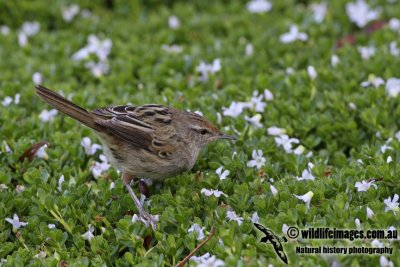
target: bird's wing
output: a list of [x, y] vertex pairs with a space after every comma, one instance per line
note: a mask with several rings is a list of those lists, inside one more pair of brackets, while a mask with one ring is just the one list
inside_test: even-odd
[[280, 242], [272, 242], [273, 246], [275, 251], [282, 261], [286, 263], [287, 265], [288, 263], [288, 262], [286, 254], [284, 253], [282, 245], [281, 246]]
[[93, 113], [104, 119], [96, 120], [96, 123], [105, 127], [111, 133], [138, 148], [145, 149], [159, 155], [160, 157], [167, 158], [170, 156], [174, 149], [173, 141], [175, 143], [179, 139], [174, 127], [173, 128], [170, 109], [167, 107], [155, 104], [136, 107], [129, 105], [107, 107], [94, 110]]
[[268, 229], [261, 225], [257, 223], [254, 223], [254, 224], [256, 227], [257, 228], [261, 231], [265, 233]]
[[261, 231], [265, 234], [266, 234], [269, 239], [276, 238], [278, 237], [270, 230], [271, 229], [266, 228], [263, 226], [257, 223], [254, 223], [255, 226]]

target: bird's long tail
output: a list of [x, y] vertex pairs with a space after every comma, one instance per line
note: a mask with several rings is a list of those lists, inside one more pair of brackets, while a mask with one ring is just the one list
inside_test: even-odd
[[98, 130], [101, 126], [95, 123], [95, 120], [98, 119], [94, 114], [73, 103], [60, 95], [52, 91], [51, 90], [40, 85], [35, 85], [36, 93], [46, 102], [56, 109], [69, 116], [79, 121], [85, 125], [93, 129]]

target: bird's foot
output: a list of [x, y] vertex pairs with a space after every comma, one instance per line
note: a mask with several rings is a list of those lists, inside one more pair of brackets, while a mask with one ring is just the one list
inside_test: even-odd
[[152, 215], [145, 211], [140, 201], [136, 196], [132, 189], [128, 183], [125, 183], [125, 185], [139, 212], [140, 219], [147, 227], [150, 225], [152, 227], [153, 231], [156, 230], [156, 226], [159, 219], [159, 215]]
[[147, 227], [150, 225], [152, 227], [153, 231], [155, 231], [157, 226], [157, 222], [159, 221], [159, 215], [154, 215], [150, 214], [147, 212], [143, 210], [138, 212], [141, 220], [146, 226]]

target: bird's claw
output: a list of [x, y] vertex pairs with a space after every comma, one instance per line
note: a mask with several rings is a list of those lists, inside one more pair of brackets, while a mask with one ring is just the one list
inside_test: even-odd
[[155, 231], [157, 226], [157, 222], [159, 221], [159, 215], [152, 215], [143, 210], [139, 214], [141, 218], [141, 220], [148, 228], [149, 224], [152, 228], [154, 232]]

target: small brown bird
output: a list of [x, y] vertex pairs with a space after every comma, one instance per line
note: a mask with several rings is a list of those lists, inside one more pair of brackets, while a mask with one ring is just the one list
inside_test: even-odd
[[56, 109], [91, 128], [99, 135], [104, 147], [104, 152], [109, 161], [122, 172], [122, 178], [126, 187], [139, 211], [140, 216], [149, 223], [154, 230], [156, 226], [155, 218], [144, 210], [129, 184], [135, 177], [146, 178], [157, 180], [161, 180], [167, 177], [172, 176], [191, 169], [194, 165], [199, 153], [200, 149], [211, 141], [223, 139], [235, 140], [235, 137], [223, 134], [210, 122], [198, 114], [156, 104], [150, 104], [136, 107], [129, 105], [113, 106], [96, 109], [92, 112], [85, 110], [58, 94], [40, 85], [36, 85], [36, 92], [41, 98]]

